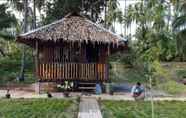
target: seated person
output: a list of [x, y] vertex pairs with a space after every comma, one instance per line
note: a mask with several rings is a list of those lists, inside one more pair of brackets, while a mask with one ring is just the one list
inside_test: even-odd
[[102, 93], [102, 89], [100, 83], [96, 83], [96, 94], [99, 95]]
[[132, 97], [134, 97], [136, 101], [137, 100], [144, 100], [145, 96], [144, 91], [145, 93], [144, 88], [139, 81], [138, 83], [137, 81], [136, 85], [133, 86], [131, 92]]

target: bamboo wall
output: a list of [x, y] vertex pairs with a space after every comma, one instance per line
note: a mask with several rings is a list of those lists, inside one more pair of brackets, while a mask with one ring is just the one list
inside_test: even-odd
[[[40, 46], [38, 54], [39, 58], [38, 67], [37, 71], [38, 70], [37, 74], [40, 81], [54, 81], [73, 80], [94, 81], [106, 81], [108, 78], [108, 67], [106, 63], [107, 53], [106, 45], [99, 48], [99, 51], [97, 55], [98, 60], [95, 62], [89, 62], [88, 63], [86, 53], [87, 55], [86, 45], [81, 45], [81, 46], [69, 44], [65, 44], [66, 45], [53, 45], [45, 46], [47, 45]], [[92, 45], [88, 47], [92, 48]]]
[[90, 63], [63, 63], [65, 64], [59, 63], [43, 63], [39, 64], [39, 77], [40, 77], [42, 81], [53, 80], [77, 80], [90, 81], [88, 80], [97, 81], [105, 81], [107, 76], [106, 74], [108, 70], [107, 66], [106, 64]]

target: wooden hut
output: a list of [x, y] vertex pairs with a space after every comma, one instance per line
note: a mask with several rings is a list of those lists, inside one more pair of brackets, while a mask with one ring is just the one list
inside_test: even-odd
[[117, 51], [122, 49], [127, 48], [127, 46], [124, 41], [121, 37], [107, 30], [95, 23], [80, 15], [71, 13], [66, 16], [60, 20], [34, 30], [27, 33], [21, 34], [17, 37], [17, 42], [23, 43], [32, 47], [35, 51], [35, 60], [36, 66], [35, 73], [39, 83], [55, 83], [54, 87], [55, 86], [64, 82], [64, 81], [75, 82], [105, 82], [109, 80], [108, 74], [109, 68], [108, 69], [107, 59], [109, 55]]

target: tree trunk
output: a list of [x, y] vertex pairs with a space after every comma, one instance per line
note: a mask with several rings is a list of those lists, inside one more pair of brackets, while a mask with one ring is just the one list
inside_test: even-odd
[[[126, 6], [127, 2], [126, 0], [125, 0], [124, 7], [124, 15], [126, 16], [127, 13], [126, 12], [127, 8], [126, 10], [127, 4]], [[127, 27], [125, 23], [124, 28], [124, 36], [128, 35], [127, 34], [127, 30], [126, 27]]]
[[151, 100], [151, 118], [154, 118], [154, 103], [152, 91], [152, 79], [151, 75], [149, 79], [150, 83], [150, 94], [151, 98], [150, 96]]
[[33, 0], [33, 29], [36, 29], [36, 0]]
[[0, 54], [3, 56], [5, 56], [5, 54], [3, 50], [3, 49], [0, 48]]
[[171, 15], [171, 3], [167, 3], [169, 4], [168, 7], [168, 15], [169, 13], [168, 18], [168, 22], [167, 25], [168, 23], [167, 29], [170, 29], [170, 25], [171, 17], [172, 13]]
[[[22, 49], [22, 53], [21, 68], [19, 80], [21, 81], [24, 81], [24, 77], [25, 67], [25, 46], [23, 46]], [[28, 16], [28, 0], [24, 0], [24, 27], [23, 32], [26, 33], [27, 32], [28, 18], [27, 20]]]
[[104, 27], [107, 28], [106, 15], [107, 17], [107, 0], [105, 0], [105, 7], [104, 20]]

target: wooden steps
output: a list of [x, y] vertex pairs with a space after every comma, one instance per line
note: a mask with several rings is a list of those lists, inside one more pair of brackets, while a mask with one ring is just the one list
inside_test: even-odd
[[78, 85], [78, 90], [80, 91], [84, 91], [95, 92], [96, 87], [96, 83], [94, 82], [80, 82]]
[[83, 90], [87, 90], [94, 89], [95, 91], [95, 87], [79, 87], [79, 89]]

